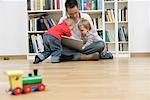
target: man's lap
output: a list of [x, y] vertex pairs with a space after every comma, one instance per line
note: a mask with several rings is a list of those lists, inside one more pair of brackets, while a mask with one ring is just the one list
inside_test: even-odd
[[102, 52], [102, 51], [104, 48], [104, 42], [102, 41], [97, 41], [99, 42], [92, 43], [92, 44], [88, 46], [84, 49], [82, 51], [78, 51], [70, 48], [63, 45], [61, 46], [63, 47], [62, 56], [61, 57], [65, 59], [72, 60], [77, 60], [81, 57], [80, 56], [81, 53], [85, 54], [89, 55], [87, 54], [92, 54], [96, 52]]

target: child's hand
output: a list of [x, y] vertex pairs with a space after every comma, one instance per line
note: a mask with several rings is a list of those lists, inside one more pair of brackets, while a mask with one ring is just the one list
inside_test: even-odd
[[75, 39], [73, 36], [70, 36], [70, 38]]
[[85, 44], [82, 48], [82, 51], [85, 47]]
[[82, 50], [85, 48], [83, 45]]

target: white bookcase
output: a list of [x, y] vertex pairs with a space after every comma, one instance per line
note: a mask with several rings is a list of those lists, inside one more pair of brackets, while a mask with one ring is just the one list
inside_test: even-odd
[[[100, 35], [107, 44], [108, 50], [110, 51], [117, 57], [123, 56], [130, 57], [129, 39], [128, 26], [128, 2], [125, 0], [77, 0], [79, 3], [81, 12], [89, 14], [93, 20], [93, 22], [95, 26], [96, 29]], [[64, 5], [65, 5], [65, 0], [49, 0], [50, 1], [55, 1], [55, 7], [57, 6], [56, 3], [58, 1], [60, 2], [60, 7], [59, 9], [53, 8], [55, 9], [50, 9], [44, 10], [41, 5], [40, 7], [41, 8], [37, 10], [38, 7], [35, 7], [35, 1], [36, 1], [37, 4], [37, 1], [45, 1], [47, 0], [28, 0], [31, 1], [30, 5], [33, 4], [31, 7], [31, 10], [26, 11], [28, 12], [29, 19], [36, 18], [44, 14], [46, 14], [53, 19], [54, 18], [56, 25], [60, 18], [60, 17], [65, 15], [66, 13]], [[30, 36], [32, 34], [42, 34], [45, 32], [43, 31], [32, 30], [28, 31], [28, 36]], [[29, 47], [28, 45], [29, 49], [28, 57], [30, 57], [34, 56], [37, 52], [36, 53], [30, 52], [30, 44]], [[89, 5], [89, 8], [85, 8], [88, 7]], [[89, 4], [86, 3], [89, 2]]]
[[[119, 33], [116, 35], [118, 35], [117, 46], [116, 50], [117, 48], [117, 53], [118, 57], [120, 55], [128, 55], [126, 56], [130, 57], [130, 50], [129, 46], [130, 48], [129, 43], [130, 45], [129, 40], [130, 42], [129, 37], [130, 36], [128, 30], [128, 4], [127, 0], [119, 0], [116, 4], [116, 10], [117, 8], [116, 12], [116, 16], [118, 16], [116, 22], [117, 26], [116, 24], [116, 33]], [[119, 41], [119, 34], [121, 31], [121, 34], [123, 30], [124, 32], [124, 36], [122, 36], [122, 40]]]
[[113, 12], [114, 17], [113, 21], [112, 19], [108, 21], [106, 15], [105, 17], [104, 30], [105, 30], [104, 33], [106, 37], [107, 35], [106, 36], [107, 32], [110, 39], [110, 41], [109, 42], [105, 40], [108, 45], [108, 50], [115, 54], [116, 57], [122, 57], [127, 56], [125, 57], [130, 57], [129, 41], [128, 24], [128, 4], [127, 0], [105, 0], [104, 3], [105, 16], [109, 11], [110, 8], [111, 11], [110, 12], [114, 11]]
[[[42, 52], [44, 48], [43, 47], [42, 45], [41, 45], [43, 41], [42, 40], [42, 34], [44, 34], [44, 33], [47, 29], [52, 26], [51, 24], [55, 25], [54, 24], [54, 23], [57, 24], [59, 20], [63, 15], [63, 8], [62, 3], [63, 5], [62, 1], [63, 2], [62, 0], [27, 0], [27, 5], [28, 11], [27, 9], [28, 17], [28, 59], [33, 59], [35, 55], [39, 52]], [[40, 17], [42, 16], [48, 16], [50, 18], [48, 22], [48, 20], [45, 20], [43, 19], [47, 17]], [[40, 27], [39, 23], [42, 23]], [[43, 25], [45, 26], [42, 26]], [[48, 24], [48, 27], [47, 26]], [[43, 28], [44, 27], [46, 28]]]

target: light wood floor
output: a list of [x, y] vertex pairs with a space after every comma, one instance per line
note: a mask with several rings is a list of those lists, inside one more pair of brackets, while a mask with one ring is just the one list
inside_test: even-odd
[[[148, 58], [123, 58], [110, 60], [88, 61], [67, 62], [63, 62], [58, 64], [52, 64], [48, 62], [44, 62], [38, 65], [33, 65], [30, 61], [20, 60], [0, 61], [0, 99], [3, 100], [59, 100], [150, 100], [150, 58], [146, 57]], [[39, 72], [43, 77], [43, 83], [46, 84], [46, 90], [42, 92], [34, 92], [17, 96], [10, 95], [5, 92], [5, 89], [9, 88], [8, 77], [3, 73], [7, 70], [23, 70], [24, 72], [24, 76], [25, 76], [35, 68], [39, 68]]]

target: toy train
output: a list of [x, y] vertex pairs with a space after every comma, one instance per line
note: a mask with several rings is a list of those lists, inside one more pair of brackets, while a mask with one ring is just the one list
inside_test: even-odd
[[37, 70], [38, 69], [34, 70], [34, 76], [31, 75], [33, 74], [29, 74], [29, 76], [23, 77], [22, 78], [23, 72], [24, 71], [7, 71], [6, 74], [8, 75], [9, 79], [10, 87], [8, 91], [10, 93], [16, 95], [24, 93], [29, 93], [33, 91], [43, 91], [45, 90], [45, 86], [42, 82], [42, 76], [38, 75], [37, 74]]

